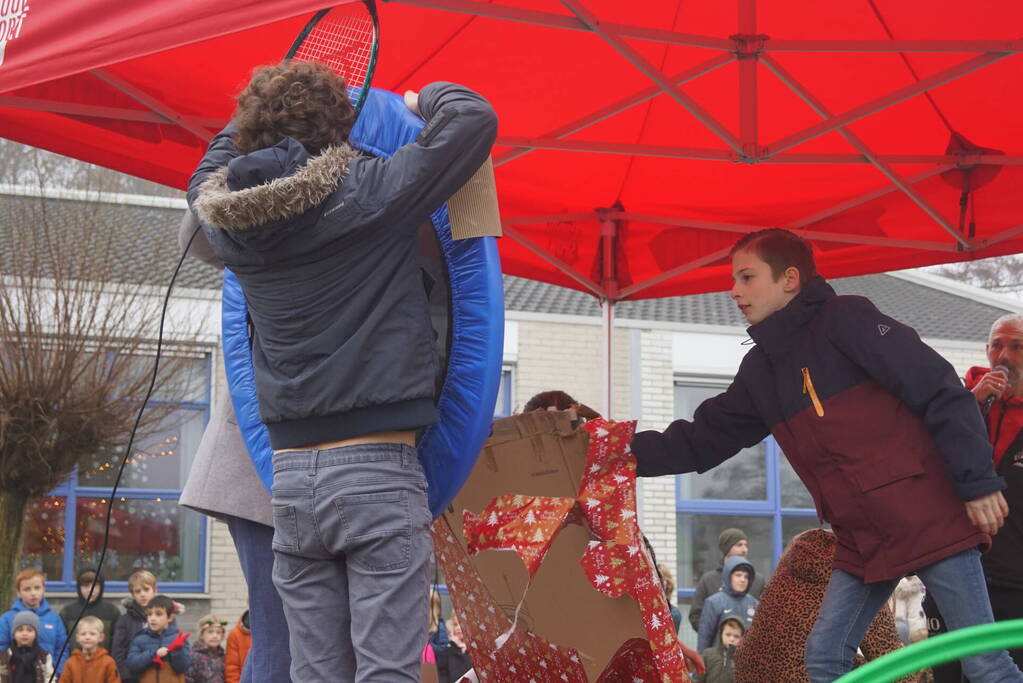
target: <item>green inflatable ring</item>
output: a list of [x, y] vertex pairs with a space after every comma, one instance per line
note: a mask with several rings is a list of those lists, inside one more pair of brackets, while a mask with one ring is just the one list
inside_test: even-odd
[[928, 667], [980, 653], [1023, 646], [1023, 619], [981, 625], [960, 629], [918, 642], [874, 660], [838, 679], [837, 683], [887, 683]]

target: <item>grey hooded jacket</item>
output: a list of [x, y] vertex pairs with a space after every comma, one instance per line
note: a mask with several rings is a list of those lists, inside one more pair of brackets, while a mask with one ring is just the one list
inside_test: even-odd
[[347, 145], [331, 147], [312, 157], [295, 139], [287, 138], [273, 147], [239, 157], [233, 145], [231, 125], [215, 137], [189, 184], [188, 198], [217, 257], [236, 274], [245, 294], [253, 324], [253, 361], [261, 415], [274, 449], [291, 448], [383, 431], [417, 429], [437, 420], [434, 398], [436, 362], [431, 324], [414, 241], [418, 227], [471, 176], [487, 158], [496, 135], [496, 115], [480, 95], [451, 83], [431, 83], [421, 91], [418, 104], [427, 124], [416, 141], [399, 149], [390, 159], [366, 158]]

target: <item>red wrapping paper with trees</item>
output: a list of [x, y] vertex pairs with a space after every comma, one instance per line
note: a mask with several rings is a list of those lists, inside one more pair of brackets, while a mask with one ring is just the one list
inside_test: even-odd
[[[635, 421], [615, 423], [596, 418], [582, 426], [589, 434], [585, 471], [576, 498], [517, 495], [513, 493], [498, 496], [480, 512], [463, 511], [463, 531], [470, 554], [496, 549], [516, 551], [532, 579], [559, 531], [568, 523], [583, 524], [593, 536], [579, 562], [594, 588], [612, 598], [627, 594], [638, 603], [648, 639], [633, 638], [623, 643], [598, 679], [598, 683], [674, 683], [689, 681], [686, 657], [699, 661], [698, 656], [679, 642], [657, 574], [645, 549], [636, 518], [636, 467], [628, 447], [635, 429]], [[452, 600], [466, 638], [479, 680], [521, 683], [587, 682], [578, 651], [549, 642], [517, 625], [498, 607], [443, 519], [432, 527], [436, 550], [444, 570]]]

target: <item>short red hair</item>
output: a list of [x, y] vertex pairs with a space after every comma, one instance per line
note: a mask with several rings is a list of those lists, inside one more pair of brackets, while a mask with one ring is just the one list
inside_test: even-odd
[[24, 581], [29, 580], [33, 578], [40, 577], [45, 583], [46, 579], [45, 573], [38, 569], [34, 568], [27, 568], [18, 573], [15, 578], [15, 587], [16, 591], [20, 590], [20, 584]]

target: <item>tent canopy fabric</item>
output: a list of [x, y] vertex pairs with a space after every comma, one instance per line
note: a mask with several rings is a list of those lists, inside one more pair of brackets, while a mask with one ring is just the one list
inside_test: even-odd
[[[865, 0], [807, 3], [794, 0], [646, 0], [641, 3], [606, 0], [394, 0], [380, 3], [381, 52], [374, 86], [402, 92], [438, 79], [461, 82], [486, 94], [500, 114], [500, 134], [494, 154], [505, 232], [500, 249], [505, 272], [587, 291], [612, 301], [722, 290], [731, 283], [726, 253], [740, 234], [767, 226], [799, 230], [814, 242], [823, 274], [836, 277], [1023, 252], [1023, 128], [1020, 124], [1023, 4], [1010, 0], [984, 2]], [[232, 114], [234, 96], [256, 65], [277, 62], [319, 3], [303, 0], [142, 1], [98, 0], [45, 4], [3, 0], [0, 21], [0, 136], [182, 188], [210, 138]]]

